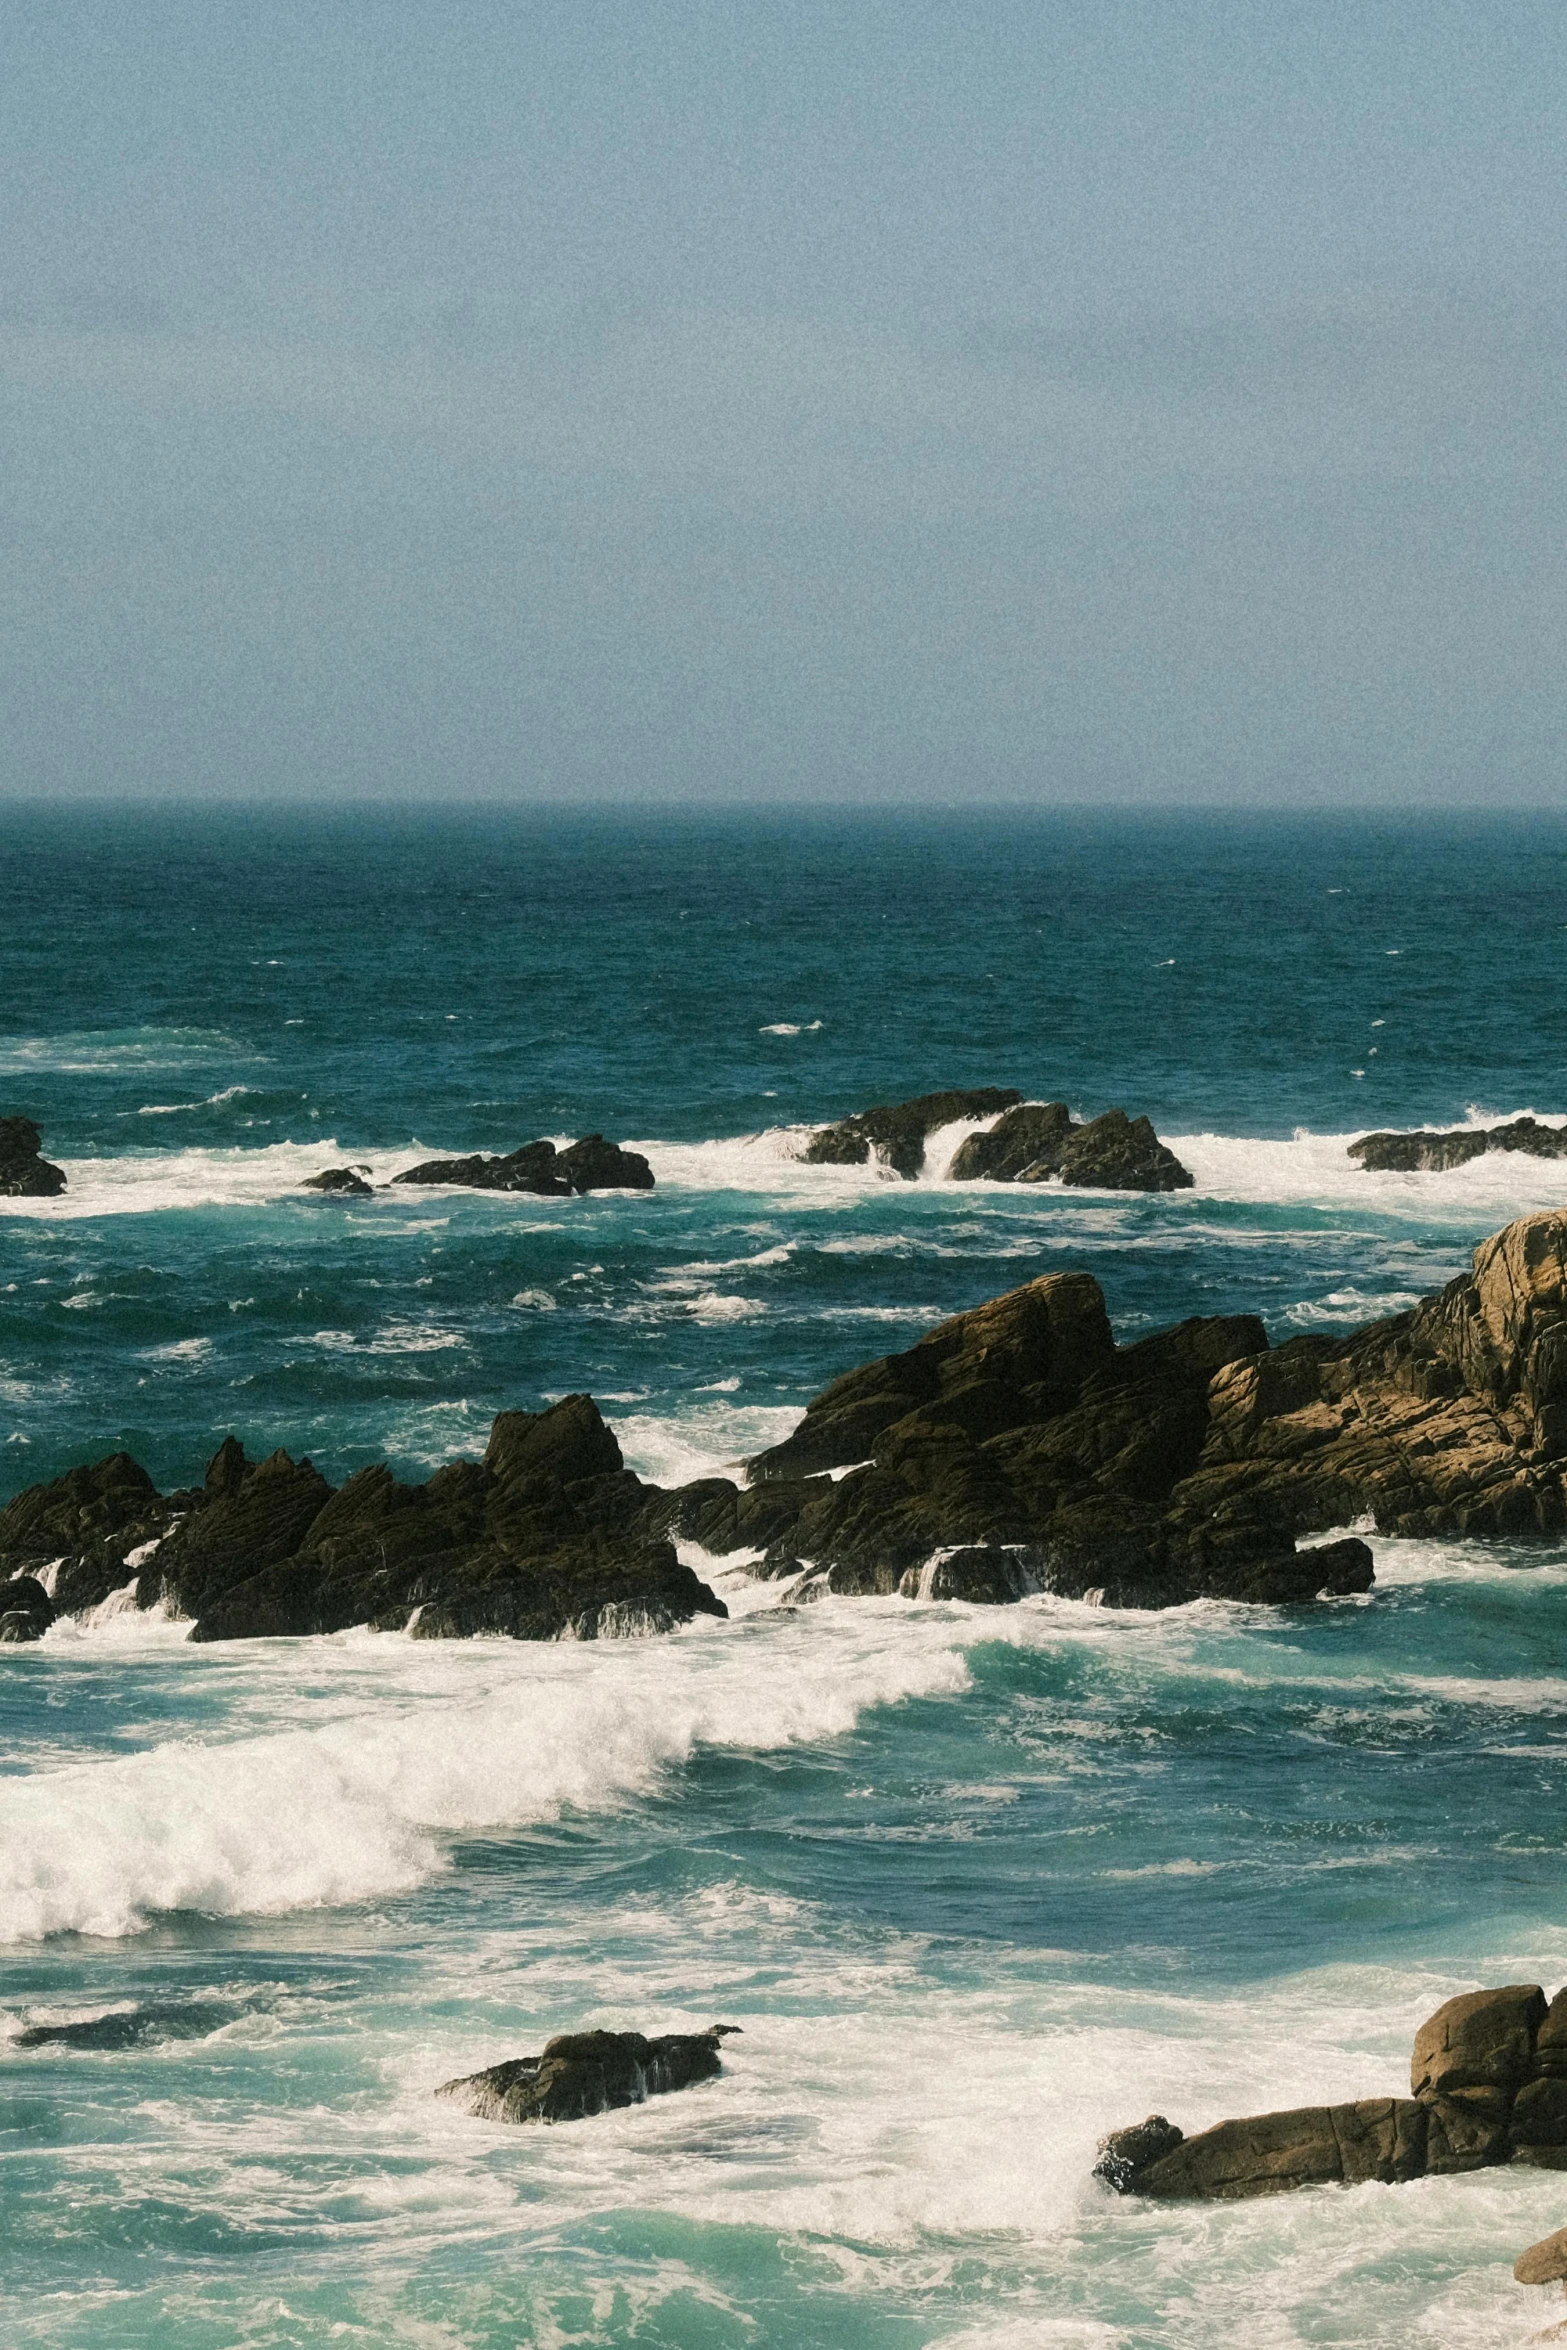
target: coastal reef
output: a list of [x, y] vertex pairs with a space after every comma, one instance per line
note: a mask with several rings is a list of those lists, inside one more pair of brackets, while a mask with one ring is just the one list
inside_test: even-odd
[[664, 1630], [724, 1606], [674, 1551], [677, 1537], [783, 1584], [790, 1604], [828, 1593], [1001, 1603], [1036, 1592], [1151, 1609], [1205, 1597], [1289, 1604], [1368, 1590], [1372, 1554], [1356, 1535], [1304, 1546], [1297, 1540], [1361, 1521], [1389, 1534], [1521, 1537], [1567, 1529], [1567, 1213], [1522, 1218], [1478, 1246], [1469, 1271], [1407, 1312], [1340, 1336], [1300, 1336], [1273, 1348], [1255, 1315], [1196, 1317], [1120, 1346], [1097, 1281], [1084, 1272], [1051, 1273], [944, 1322], [912, 1347], [849, 1371], [812, 1401], [792, 1434], [751, 1461], [749, 1479], [707, 1478], [671, 1491], [639, 1481], [589, 1395], [496, 1418], [483, 1460], [455, 1460], [418, 1485], [373, 1464], [335, 1490], [313, 1465], [279, 1452], [255, 1464], [233, 1436], [217, 1451], [202, 1487], [165, 1496], [123, 1452], [21, 1493], [0, 1516], [0, 1612], [8, 1640], [36, 1636], [41, 1614], [134, 1604], [193, 1619], [196, 1639], [334, 1631], [359, 1622], [431, 1636], [597, 1637]]
[[[1567, 2170], [1567, 1989], [1548, 2004], [1541, 1986], [1523, 1983], [1451, 1998], [1422, 2025], [1414, 2038], [1409, 2097], [1391, 2096], [1228, 2119], [1189, 2138], [1159, 2114], [1103, 2140], [1095, 2174], [1118, 2192], [1171, 2200], [1237, 2200], [1323, 2184], [1393, 2183], [1510, 2163]], [[1538, 2267], [1552, 2277], [1567, 2271], [1549, 2264], [1540, 2245]]]
[[664, 2035], [649, 2039], [638, 2033], [601, 2030], [555, 2036], [539, 2055], [512, 2059], [442, 2085], [433, 2094], [479, 2119], [512, 2124], [569, 2121], [644, 2102], [650, 2095], [673, 2092], [721, 2073], [721, 2040], [739, 2031], [737, 2026], [715, 2024], [702, 2033]]
[[64, 1192], [68, 1184], [63, 1170], [41, 1158], [42, 1133], [34, 1121], [24, 1116], [0, 1117], [0, 1197], [53, 1197]]
[[929, 1135], [954, 1122], [990, 1118], [995, 1121], [982, 1133], [965, 1138], [947, 1171], [952, 1179], [1033, 1182], [1057, 1179], [1069, 1186], [1160, 1192], [1192, 1187], [1193, 1178], [1156, 1135], [1147, 1117], [1130, 1118], [1118, 1108], [1084, 1124], [1073, 1120], [1065, 1103], [1025, 1103], [1017, 1089], [989, 1087], [939, 1092], [853, 1114], [813, 1133], [801, 1156], [810, 1164], [873, 1165], [910, 1182], [921, 1176]]
[[1447, 1171], [1491, 1152], [1516, 1152], [1542, 1158], [1567, 1158], [1567, 1125], [1552, 1127], [1525, 1116], [1491, 1129], [1465, 1128], [1441, 1131], [1371, 1132], [1348, 1146], [1348, 1156], [1372, 1172]]

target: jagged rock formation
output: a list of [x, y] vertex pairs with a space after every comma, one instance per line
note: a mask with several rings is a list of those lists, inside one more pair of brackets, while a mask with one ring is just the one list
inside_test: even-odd
[[11, 1645], [29, 1643], [40, 1639], [55, 1619], [55, 1609], [46, 1587], [36, 1577], [21, 1575], [0, 1583], [0, 1644]]
[[671, 2034], [649, 2039], [640, 2034], [597, 2031], [555, 2036], [540, 2055], [514, 2059], [441, 2085], [433, 2094], [479, 2119], [510, 2123], [568, 2121], [642, 2103], [650, 2095], [672, 2092], [721, 2073], [720, 2042], [740, 2028], [715, 2024], [701, 2034]]
[[424, 1162], [391, 1178], [395, 1184], [444, 1185], [562, 1197], [610, 1188], [646, 1190], [654, 1188], [654, 1177], [645, 1155], [624, 1150], [595, 1132], [559, 1152], [551, 1141], [533, 1141], [504, 1156], [477, 1154], [468, 1157]]
[[1489, 1130], [1466, 1128], [1442, 1131], [1374, 1132], [1349, 1145], [1348, 1155], [1369, 1171], [1447, 1171], [1492, 1151], [1520, 1152], [1542, 1158], [1567, 1157], [1567, 1125], [1552, 1128], [1526, 1116]]
[[161, 1497], [141, 1466], [121, 1454], [18, 1496], [0, 1516], [0, 1574], [42, 1569], [53, 1582], [53, 1607], [74, 1614], [133, 1587], [135, 1604], [193, 1618], [194, 1639], [332, 1632], [359, 1623], [432, 1637], [490, 1632], [529, 1638], [625, 1636], [667, 1630], [699, 1613], [724, 1615], [724, 1606], [644, 1520], [649, 1491], [623, 1467], [618, 1445], [589, 1397], [572, 1395], [541, 1414], [512, 1411], [496, 1418], [484, 1462], [454, 1461], [422, 1484], [402, 1484], [382, 1465], [362, 1469], [335, 1491], [311, 1464], [278, 1452], [254, 1466], [233, 1436], [215, 1454], [202, 1488]]
[[324, 1194], [363, 1197], [372, 1196], [372, 1187], [359, 1170], [351, 1167], [328, 1168], [316, 1176], [304, 1180], [302, 1188]]
[[120, 1453], [18, 1496], [0, 1515], [0, 1578], [38, 1577], [54, 1608], [76, 1614], [135, 1582], [135, 1600], [195, 1618], [197, 1638], [409, 1624], [423, 1636], [493, 1631], [548, 1638], [660, 1629], [722, 1607], [674, 1555], [672, 1534], [721, 1555], [762, 1552], [751, 1572], [797, 1579], [798, 1595], [875, 1593], [999, 1603], [1036, 1591], [1155, 1608], [1206, 1595], [1285, 1604], [1367, 1590], [1373, 1579], [1370, 1550], [1356, 1537], [1300, 1548], [1296, 1539], [1367, 1517], [1384, 1533], [1521, 1536], [1567, 1528], [1567, 1213], [1523, 1218], [1477, 1248], [1471, 1271], [1409, 1312], [1340, 1337], [1301, 1337], [1273, 1349], [1255, 1316], [1200, 1317], [1117, 1346], [1098, 1284], [1085, 1273], [1051, 1274], [948, 1320], [913, 1347], [850, 1371], [815, 1398], [792, 1435], [754, 1460], [749, 1487], [718, 1477], [666, 1492], [625, 1472], [616, 1440], [587, 1395], [496, 1419], [484, 1461], [456, 1460], [417, 1486], [370, 1466], [335, 1491], [311, 1464], [278, 1453], [254, 1466], [231, 1436], [197, 1490], [161, 1496], [139, 1464]]
[[956, 1121], [992, 1115], [1022, 1102], [1018, 1090], [987, 1087], [939, 1092], [855, 1114], [815, 1132], [802, 1155], [809, 1164], [860, 1165], [874, 1160], [905, 1180], [916, 1180], [922, 1168], [928, 1134]]
[[1073, 1121], [1064, 1103], [1024, 1104], [1004, 1114], [986, 1133], [967, 1138], [955, 1155], [949, 1173], [954, 1180], [1038, 1182], [1058, 1178], [1065, 1186], [1164, 1193], [1193, 1187], [1194, 1177], [1159, 1139], [1146, 1115], [1132, 1119], [1116, 1108], [1083, 1125]]
[[859, 1165], [874, 1161], [907, 1181], [919, 1178], [930, 1133], [957, 1121], [1001, 1114], [991, 1128], [962, 1142], [949, 1171], [952, 1179], [1035, 1182], [1056, 1178], [1071, 1186], [1163, 1192], [1192, 1186], [1193, 1178], [1155, 1134], [1146, 1116], [1133, 1119], [1117, 1108], [1086, 1124], [1075, 1123], [1064, 1103], [1026, 1104], [1016, 1089], [978, 1088], [937, 1093], [859, 1113], [815, 1132], [802, 1155], [810, 1163]]
[[0, 1117], [0, 1196], [23, 1197], [52, 1197], [64, 1192], [68, 1184], [63, 1170], [41, 1158], [41, 1132], [35, 1122], [23, 1116]]
[[1118, 2191], [1169, 2199], [1239, 2199], [1319, 2184], [1392, 2183], [1510, 2163], [1567, 2170], [1567, 1989], [1548, 2005], [1538, 1985], [1513, 1985], [1451, 1999], [1420, 2027], [1414, 2042], [1410, 2096], [1366, 2099], [1224, 2121], [1187, 2139], [1160, 2115], [1105, 2139], [1095, 2173]]

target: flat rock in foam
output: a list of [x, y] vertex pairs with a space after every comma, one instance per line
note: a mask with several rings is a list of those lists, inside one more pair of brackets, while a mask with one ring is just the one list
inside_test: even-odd
[[739, 2028], [715, 2024], [702, 2033], [647, 2037], [603, 2030], [557, 2036], [547, 2043], [541, 2055], [514, 2059], [441, 2085], [433, 2094], [479, 2119], [513, 2124], [575, 2120], [642, 2103], [651, 2095], [672, 2092], [721, 2073], [720, 2042]]

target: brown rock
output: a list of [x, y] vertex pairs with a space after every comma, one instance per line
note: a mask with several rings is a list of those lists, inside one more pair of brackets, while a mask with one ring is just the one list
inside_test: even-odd
[[1305, 2185], [1381, 2180], [1386, 2183], [1418, 2176], [1425, 2166], [1426, 2114], [1416, 2101], [1390, 2098], [1363, 2100], [1332, 2107], [1309, 2107], [1226, 2121], [1190, 2138], [1137, 2174], [1134, 2191], [1165, 2199], [1239, 2199], [1286, 2192]]
[[1526, 2249], [1515, 2262], [1513, 2273], [1516, 2280], [1525, 2285], [1546, 2284], [1560, 2280], [1567, 2280], [1567, 2228], [1563, 2228]]
[[1426, 2099], [1468, 2097], [1483, 2105], [1498, 2097], [1505, 2105], [1531, 2072], [1537, 2033], [1548, 2012], [1540, 1986], [1523, 1984], [1461, 1995], [1446, 2002], [1418, 2029], [1413, 2048], [1410, 2085], [1416, 2097]]

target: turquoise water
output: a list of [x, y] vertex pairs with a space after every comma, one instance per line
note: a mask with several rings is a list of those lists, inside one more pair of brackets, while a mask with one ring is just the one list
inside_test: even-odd
[[[1205, 1605], [1152, 1619], [1040, 1600], [1009, 1611], [835, 1600], [780, 1618], [740, 1575], [719, 1578], [736, 1614], [651, 1645], [414, 1644], [390, 1635], [189, 1649], [179, 1627], [120, 1617], [0, 1661], [0, 2328], [16, 2343], [213, 2350], [321, 2343], [959, 2346], [1523, 2342], [1548, 2311], [1509, 2279], [1515, 2251], [1567, 2217], [1551, 2176], [1503, 2173], [1185, 2213], [1113, 2201], [1086, 2178], [1097, 2136], [1156, 2107], [1179, 2121], [1398, 2086], [1418, 2017], [1477, 1981], [1566, 1980], [1567, 1552], [1377, 1541], [1377, 1590], [1305, 1613]], [[334, 1477], [375, 1456], [416, 1472], [481, 1441], [494, 1410], [590, 1386], [644, 1474], [696, 1475], [780, 1434], [832, 1373], [1052, 1265], [1094, 1270], [1124, 1334], [1198, 1310], [1255, 1307], [1277, 1335], [1365, 1320], [1450, 1277], [1486, 1230], [1565, 1194], [1567, 1170], [1500, 1158], [1441, 1176], [1367, 1179], [1343, 1153], [1364, 1128], [1567, 1111], [1562, 1079], [1567, 826], [1101, 821], [76, 815], [6, 813], [0, 1107], [38, 1117], [71, 1190], [0, 1213], [0, 1491], [125, 1442], [167, 1483], [195, 1476], [223, 1432], [308, 1452]], [[1149, 1201], [949, 1184], [950, 1135], [914, 1186], [792, 1159], [799, 1125], [930, 1086], [985, 1082], [1150, 1113], [1199, 1178], [1194, 1192]], [[721, 2082], [574, 2130], [498, 2133], [431, 2102], [433, 2084], [583, 2022], [674, 2028], [734, 2021]], [[593, 1129], [647, 1150], [657, 1191], [564, 1202], [416, 1192], [345, 1204], [298, 1193], [304, 1173]], [[151, 2036], [119, 2048], [18, 2047], [24, 2025], [146, 2009]]]

